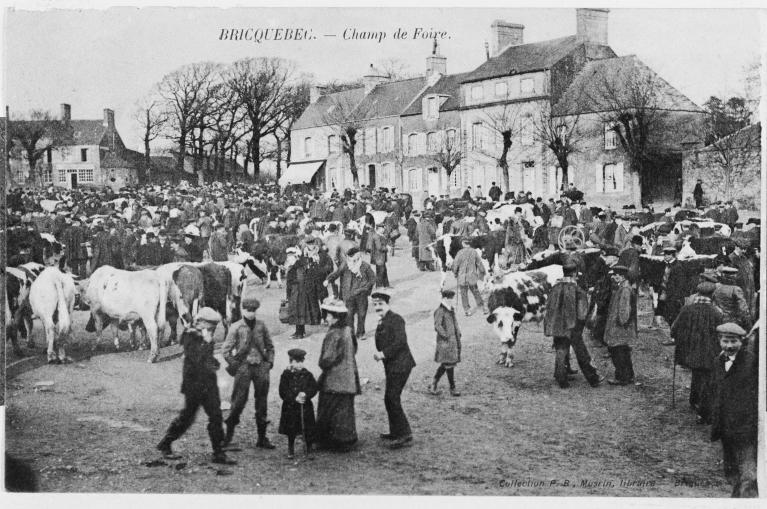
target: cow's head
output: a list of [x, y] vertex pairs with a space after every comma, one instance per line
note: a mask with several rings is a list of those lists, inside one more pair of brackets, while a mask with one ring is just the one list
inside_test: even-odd
[[502, 343], [507, 343], [512, 345], [516, 342], [518, 330], [519, 330], [523, 316], [523, 314], [515, 309], [510, 307], [498, 307], [489, 314], [487, 318], [487, 322], [492, 325], [494, 331]]

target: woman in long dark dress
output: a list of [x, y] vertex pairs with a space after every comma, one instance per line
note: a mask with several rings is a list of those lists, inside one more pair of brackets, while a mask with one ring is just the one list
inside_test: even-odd
[[355, 356], [357, 347], [351, 328], [346, 325], [347, 310], [342, 301], [332, 301], [321, 305], [327, 314], [330, 327], [323, 342], [319, 362], [322, 373], [319, 380], [319, 394], [316, 431], [316, 440], [322, 448], [341, 450], [349, 450], [357, 441], [354, 399], [356, 395], [361, 394], [361, 390]]

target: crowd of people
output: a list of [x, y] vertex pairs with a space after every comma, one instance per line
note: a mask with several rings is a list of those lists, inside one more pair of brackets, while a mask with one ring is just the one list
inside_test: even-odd
[[[283, 401], [279, 432], [287, 436], [290, 457], [295, 454], [295, 439], [302, 435], [307, 448], [322, 447], [349, 450], [357, 441], [353, 399], [361, 390], [355, 357], [358, 342], [367, 339], [365, 324], [370, 300], [379, 319], [375, 333], [376, 359], [384, 364], [386, 379], [385, 403], [390, 431], [381, 435], [394, 449], [412, 444], [412, 431], [401, 405], [401, 394], [415, 363], [408, 347], [404, 319], [390, 309], [391, 289], [387, 266], [403, 224], [412, 247], [411, 255], [420, 270], [435, 270], [433, 243], [445, 233], [462, 237], [462, 247], [451, 264], [459, 292], [446, 288], [434, 316], [437, 370], [428, 391], [438, 395], [438, 383], [446, 373], [452, 396], [459, 396], [453, 373], [461, 358], [461, 332], [455, 313], [457, 292], [467, 317], [479, 309], [489, 311], [478, 287], [488, 270], [468, 238], [499, 232], [504, 244], [494, 269], [507, 271], [522, 266], [536, 250], [557, 250], [560, 230], [570, 225], [580, 228], [585, 246], [602, 249], [602, 259], [617, 257], [606, 285], [591, 290], [584, 283], [584, 263], [571, 243], [561, 278], [549, 294], [544, 330], [556, 350], [554, 378], [565, 389], [576, 372], [569, 363], [572, 349], [584, 378], [595, 388], [606, 378], [595, 370], [582, 334], [590, 315], [595, 314], [591, 337], [605, 345], [616, 370], [609, 383], [626, 386], [637, 383], [630, 353], [638, 339], [639, 255], [649, 250], [640, 228], [657, 221], [673, 222], [693, 214], [679, 207], [657, 214], [649, 207], [619, 211], [589, 207], [572, 184], [558, 199], [533, 198], [531, 192], [505, 193], [502, 201], [515, 209], [505, 221], [487, 221], [488, 210], [501, 202], [502, 191], [494, 182], [486, 196], [481, 188], [467, 189], [460, 200], [431, 196], [413, 199], [391, 190], [317, 191], [213, 183], [202, 187], [150, 186], [113, 190], [18, 189], [8, 193], [8, 227], [55, 236], [64, 246], [70, 271], [83, 279], [103, 265], [132, 270], [175, 262], [227, 261], [234, 250], [257, 256], [271, 256], [263, 241], [273, 236], [296, 236], [283, 250], [286, 288], [284, 321], [295, 325], [294, 340], [306, 336], [306, 325], [328, 324], [318, 363], [322, 373], [317, 380], [304, 366], [306, 351], [291, 348], [289, 368], [280, 376], [279, 393]], [[692, 371], [690, 402], [700, 423], [713, 425], [712, 438], [724, 442], [725, 468], [737, 495], [754, 495], [756, 397], [746, 398], [756, 386], [755, 342], [746, 340], [758, 314], [758, 251], [738, 241], [721, 258], [717, 268], [703, 273], [694, 296], [680, 295], [676, 240], [672, 237], [653, 251], [662, 252], [666, 263], [657, 308], [670, 327], [676, 363]], [[230, 447], [252, 383], [255, 396], [258, 447], [274, 448], [266, 436], [266, 402], [275, 351], [265, 324], [255, 317], [260, 304], [256, 295], [244, 289], [240, 301], [241, 320], [232, 324], [222, 347], [228, 370], [234, 378], [231, 412], [223, 421], [216, 376], [220, 364], [213, 356], [212, 333], [221, 316], [204, 307], [180, 339], [185, 351], [182, 391], [187, 403], [157, 447], [167, 457], [175, 457], [170, 446], [189, 427], [199, 406], [209, 415], [208, 429], [216, 462], [231, 463], [224, 451]], [[736, 229], [739, 215], [732, 203], [719, 203], [701, 215]], [[375, 211], [385, 212], [383, 221], [374, 219]], [[312, 398], [319, 394], [316, 419]], [[470, 306], [468, 292], [474, 295], [475, 307]]]

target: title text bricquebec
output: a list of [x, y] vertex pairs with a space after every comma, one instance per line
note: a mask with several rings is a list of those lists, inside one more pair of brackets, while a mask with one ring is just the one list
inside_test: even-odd
[[[269, 41], [292, 41], [315, 40], [316, 36], [311, 29], [299, 28], [221, 28], [218, 40], [243, 41], [251, 41], [257, 43]], [[390, 36], [395, 39], [443, 39], [447, 37], [447, 32], [439, 31], [417, 27], [411, 30], [397, 29], [391, 35], [384, 31], [367, 31], [351, 27], [344, 30], [339, 36], [344, 40], [367, 40], [381, 42]], [[336, 34], [330, 34], [326, 37], [336, 37]]]

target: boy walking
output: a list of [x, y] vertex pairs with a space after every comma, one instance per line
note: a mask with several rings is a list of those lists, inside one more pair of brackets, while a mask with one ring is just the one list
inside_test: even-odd
[[314, 375], [303, 366], [306, 351], [296, 348], [288, 351], [290, 363], [281, 376], [279, 387], [279, 395], [283, 401], [278, 432], [287, 436], [288, 440], [288, 458], [292, 460], [295, 456], [294, 448], [296, 436], [303, 434], [308, 455], [311, 451], [312, 439], [315, 426], [315, 416], [313, 404], [311, 400], [318, 392], [318, 385]]
[[437, 334], [436, 343], [435, 362], [440, 364], [434, 376], [433, 382], [429, 387], [429, 392], [434, 395], [438, 394], [437, 386], [442, 376], [447, 372], [451, 396], [460, 396], [460, 392], [456, 389], [454, 377], [454, 367], [460, 362], [461, 346], [461, 334], [455, 314], [455, 292], [451, 290], [443, 290], [441, 294], [442, 298], [440, 305], [434, 312], [434, 326]]

